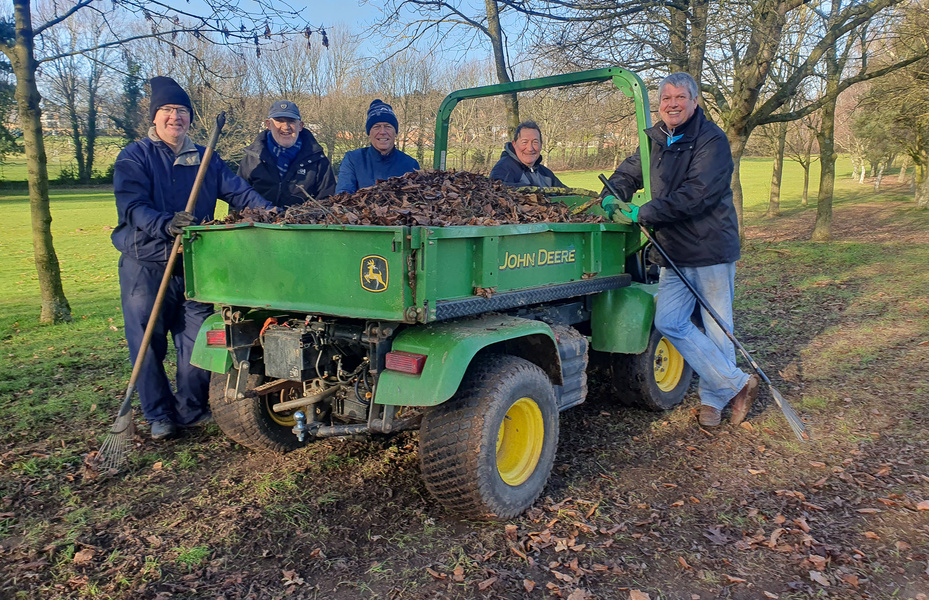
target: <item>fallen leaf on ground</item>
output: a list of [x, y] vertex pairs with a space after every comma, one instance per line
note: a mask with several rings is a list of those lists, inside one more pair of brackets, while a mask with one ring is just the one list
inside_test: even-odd
[[917, 510], [925, 511], [929, 511], [929, 500], [925, 500], [917, 504]]
[[427, 567], [426, 570], [433, 577], [438, 580], [446, 579], [448, 577], [447, 574], [438, 572], [432, 569]]
[[678, 561], [681, 566], [686, 570], [693, 570], [693, 567], [688, 564], [686, 560], [682, 557], [678, 557]]
[[906, 542], [900, 541], [899, 541], [895, 543], [896, 550], [901, 552], [904, 551], [912, 549], [911, 545]]
[[578, 588], [571, 592], [567, 599], [568, 600], [586, 600], [590, 597], [588, 593], [584, 590]]
[[749, 468], [748, 471], [750, 474], [755, 475], [762, 474], [766, 473], [766, 470], [762, 469], [757, 469], [759, 470]]
[[478, 588], [483, 591], [490, 587], [499, 579], [495, 576], [487, 579], [483, 581], [478, 584]]
[[527, 593], [530, 593], [535, 588], [536, 584], [533, 580], [524, 579], [523, 582], [523, 586]]
[[82, 565], [91, 562], [94, 555], [94, 549], [85, 549], [80, 551], [76, 552], [73, 558], [73, 563], [77, 565]]
[[518, 539], [517, 530], [517, 525], [507, 524], [505, 527], [505, 532], [506, 538], [515, 541]]
[[747, 580], [742, 578], [732, 576], [728, 575], [724, 575], [727, 580], [731, 583], [747, 583]]
[[646, 593], [642, 592], [638, 590], [630, 590], [629, 600], [650, 600], [650, 596]]
[[809, 576], [811, 580], [824, 586], [830, 586], [829, 582], [821, 572], [815, 571], [810, 571]]
[[840, 574], [840, 579], [846, 583], [856, 588], [859, 586], [859, 579], [856, 575], [852, 574]]
[[880, 509], [872, 508], [863, 508], [861, 509], [857, 509], [856, 512], [863, 514], [871, 514], [880, 513], [881, 511]]
[[767, 591], [762, 592], [766, 598], [769, 598], [773, 600], [776, 600], [780, 597], [778, 595]]
[[749, 421], [743, 421], [740, 426], [750, 432], [754, 431], [753, 427]]
[[464, 581], [464, 571], [463, 567], [459, 565], [460, 566], [456, 566], [453, 572], [453, 580], [460, 583]]
[[810, 461], [809, 463], [811, 467], [818, 468], [822, 468], [826, 466], [827, 465], [823, 462], [817, 461]]
[[866, 531], [865, 533], [864, 531], [864, 536], [869, 539], [879, 540], [880, 538], [875, 532], [871, 531]]

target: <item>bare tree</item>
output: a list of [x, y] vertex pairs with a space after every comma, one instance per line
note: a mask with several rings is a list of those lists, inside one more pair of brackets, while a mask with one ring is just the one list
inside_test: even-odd
[[[455, 35], [463, 31], [465, 38], [473, 41], [475, 36], [480, 41], [489, 44], [498, 83], [510, 83], [513, 79], [512, 64], [509, 58], [509, 51], [506, 32], [502, 28], [500, 18], [500, 6], [507, 3], [496, 0], [484, 0], [483, 12], [462, 0], [388, 0], [384, 9], [384, 16], [373, 28], [400, 28], [402, 33], [399, 51], [409, 48], [418, 43], [424, 43], [432, 52], [447, 42], [449, 35]], [[508, 130], [511, 136], [520, 121], [518, 99], [516, 93], [503, 96]], [[468, 48], [466, 43], [462, 48]]]
[[[77, 54], [87, 55], [95, 51], [118, 46], [143, 37], [160, 39], [175, 52], [183, 53], [188, 37], [209, 39], [215, 43], [254, 47], [256, 54], [275, 32], [290, 33], [310, 28], [293, 24], [301, 22], [299, 12], [286, 10], [284, 5], [258, 0], [255, 11], [244, 10], [233, 0], [209, 0], [203, 4], [203, 14], [173, 7], [158, 0], [120, 0], [116, 2], [101, 0], [74, 0], [54, 6], [54, 12], [42, 22], [34, 24], [31, 0], [13, 0], [13, 14], [0, 20], [0, 48], [9, 61], [16, 79], [16, 98], [26, 153], [35, 259], [41, 295], [40, 322], [70, 321], [71, 310], [62, 286], [59, 263], [52, 240], [48, 188], [47, 160], [41, 122], [40, 95], [35, 75], [41, 65]], [[48, 55], [37, 53], [37, 43], [82, 11], [95, 11], [104, 21], [114, 39], [97, 44]], [[150, 25], [150, 34], [126, 35], [110, 24], [110, 18], [127, 12], [142, 15]]]

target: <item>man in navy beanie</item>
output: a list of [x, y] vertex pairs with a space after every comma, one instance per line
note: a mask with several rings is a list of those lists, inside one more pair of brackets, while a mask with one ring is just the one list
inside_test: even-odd
[[367, 112], [366, 129], [370, 144], [366, 147], [348, 152], [343, 158], [340, 168], [336, 193], [345, 192], [353, 193], [359, 189], [373, 185], [379, 180], [385, 180], [391, 177], [396, 177], [420, 168], [419, 163], [414, 159], [396, 148], [395, 143], [398, 130], [398, 120], [390, 105], [385, 103], [379, 99], [375, 99], [370, 105]]
[[[127, 146], [117, 157], [114, 168], [114, 190], [119, 222], [110, 238], [121, 254], [118, 265], [122, 309], [131, 361], [135, 362], [175, 238], [187, 226], [213, 218], [217, 198], [226, 201], [235, 211], [250, 207], [273, 208], [242, 179], [233, 174], [217, 154], [213, 154], [200, 189], [194, 215], [184, 211], [205, 150], [191, 141], [187, 134], [191, 123], [192, 107], [188, 94], [170, 77], [156, 77], [151, 80], [149, 116], [152, 124], [146, 137]], [[177, 261], [137, 384], [144, 415], [151, 425], [153, 439], [171, 438], [179, 428], [200, 424], [210, 419], [208, 396], [210, 373], [190, 364], [193, 345], [202, 323], [214, 310], [213, 305], [185, 300], [182, 262]], [[163, 363], [166, 356], [168, 331], [172, 336], [177, 353], [176, 389], [172, 390]]]

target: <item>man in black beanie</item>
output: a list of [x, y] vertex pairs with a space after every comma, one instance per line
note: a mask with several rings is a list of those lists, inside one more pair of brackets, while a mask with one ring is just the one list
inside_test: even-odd
[[[122, 309], [131, 361], [135, 362], [175, 238], [187, 226], [213, 218], [217, 198], [222, 199], [237, 211], [249, 207], [273, 208], [270, 204], [231, 171], [217, 154], [213, 154], [200, 190], [194, 214], [184, 212], [205, 148], [194, 144], [187, 135], [191, 123], [192, 107], [189, 96], [172, 78], [156, 77], [151, 80], [150, 117], [152, 124], [146, 137], [127, 146], [117, 157], [114, 169], [114, 189], [119, 222], [110, 239], [121, 254], [118, 267]], [[202, 323], [214, 310], [213, 305], [185, 300], [183, 275], [180, 260], [170, 282], [137, 385], [144, 415], [151, 425], [153, 439], [172, 437], [178, 429], [202, 423], [210, 419], [208, 396], [210, 373], [190, 364], [192, 349]], [[168, 331], [172, 336], [177, 352], [176, 391], [172, 391], [163, 363], [166, 356]]]
[[396, 148], [395, 143], [398, 130], [398, 120], [390, 105], [378, 99], [374, 99], [367, 110], [366, 129], [369, 139], [369, 146], [346, 153], [340, 166], [336, 193], [345, 192], [353, 193], [359, 189], [373, 185], [377, 181], [399, 176], [420, 168], [419, 163], [414, 159]]

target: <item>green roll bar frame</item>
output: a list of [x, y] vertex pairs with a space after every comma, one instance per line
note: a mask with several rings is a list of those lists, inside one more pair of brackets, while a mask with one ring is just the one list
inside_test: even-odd
[[643, 81], [635, 74], [618, 66], [559, 75], [465, 89], [450, 93], [440, 105], [436, 121], [434, 162], [433, 167], [439, 170], [444, 170], [446, 166], [450, 114], [461, 100], [479, 98], [556, 87], [561, 87], [612, 80], [614, 86], [634, 101], [638, 136], [643, 175], [643, 189], [646, 198], [651, 198], [649, 170], [650, 160], [650, 145], [644, 130], [652, 125], [648, 97]]

